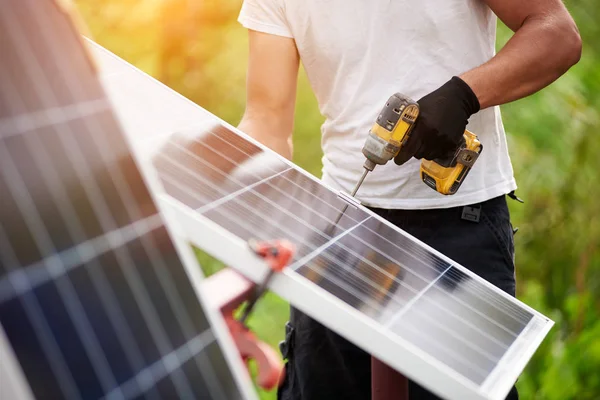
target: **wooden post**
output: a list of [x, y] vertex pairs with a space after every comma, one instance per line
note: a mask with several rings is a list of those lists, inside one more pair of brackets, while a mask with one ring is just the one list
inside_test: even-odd
[[398, 372], [372, 356], [371, 361], [372, 400], [408, 400], [408, 379]]

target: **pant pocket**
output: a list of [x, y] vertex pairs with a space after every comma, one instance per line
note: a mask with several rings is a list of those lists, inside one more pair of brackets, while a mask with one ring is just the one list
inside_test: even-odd
[[502, 212], [486, 212], [485, 209], [482, 213], [482, 220], [483, 224], [494, 239], [498, 249], [501, 253], [505, 261], [505, 265], [511, 274], [514, 274], [515, 268], [514, 243], [514, 235], [507, 209], [506, 213]]

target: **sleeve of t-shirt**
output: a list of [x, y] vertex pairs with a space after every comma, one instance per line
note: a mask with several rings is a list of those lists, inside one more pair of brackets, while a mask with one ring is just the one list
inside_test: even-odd
[[293, 37], [286, 20], [283, 2], [285, 0], [244, 0], [238, 20], [245, 28], [265, 33], [291, 38]]

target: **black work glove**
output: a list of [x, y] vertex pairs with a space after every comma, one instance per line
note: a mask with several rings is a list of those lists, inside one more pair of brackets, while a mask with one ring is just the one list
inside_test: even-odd
[[463, 141], [463, 134], [465, 130], [470, 116], [479, 111], [480, 103], [471, 88], [461, 79], [455, 76], [439, 88], [419, 100], [420, 113], [407, 144], [402, 149], [395, 159], [396, 164], [401, 165], [413, 156], [418, 159], [424, 158], [430, 160], [444, 158], [454, 154]]

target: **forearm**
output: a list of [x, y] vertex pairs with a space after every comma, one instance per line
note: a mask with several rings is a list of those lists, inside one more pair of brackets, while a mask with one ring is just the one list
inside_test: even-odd
[[510, 102], [527, 96], [545, 87], [557, 79], [579, 60], [581, 52], [581, 43], [577, 29], [572, 21], [562, 21], [550, 16], [540, 16], [526, 20], [500, 52], [488, 62], [459, 76], [472, 88], [480, 103], [481, 109]]
[[293, 152], [292, 139], [293, 122], [289, 121], [283, 120], [278, 116], [268, 115], [259, 115], [246, 113], [238, 126], [238, 128], [258, 141], [284, 157], [291, 160]]

